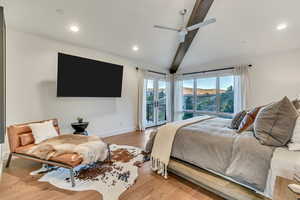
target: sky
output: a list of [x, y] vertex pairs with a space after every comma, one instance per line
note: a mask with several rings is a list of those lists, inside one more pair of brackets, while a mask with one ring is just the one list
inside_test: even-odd
[[[197, 79], [197, 86], [198, 88], [209, 89], [215, 89], [216, 87], [216, 78], [212, 77], [213, 78], [207, 78]], [[225, 77], [220, 77], [220, 89], [225, 90], [230, 86], [233, 85], [233, 76], [223, 76]], [[193, 88], [193, 80], [185, 80], [183, 84], [185, 84], [182, 86], [189, 88]]]
[[[197, 86], [198, 88], [209, 89], [215, 89], [216, 87], [216, 78], [212, 77], [213, 78], [207, 78], [197, 79]], [[233, 76], [222, 76], [224, 77], [220, 77], [220, 89], [225, 90], [230, 86], [233, 85]], [[183, 86], [189, 88], [193, 88], [193, 81], [192, 79], [190, 80], [184, 80]], [[152, 80], [148, 80], [147, 84], [147, 88], [153, 88], [154, 81]], [[166, 85], [165, 81], [159, 81], [159, 88], [165, 88], [166, 86]]]

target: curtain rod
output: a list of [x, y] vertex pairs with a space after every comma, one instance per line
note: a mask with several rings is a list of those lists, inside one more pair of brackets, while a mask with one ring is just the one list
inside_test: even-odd
[[[168, 75], [165, 73], [159, 72], [151, 70], [145, 70], [149, 72], [158, 74], [163, 75]], [[137, 72], [139, 69], [137, 66], [136, 68]]]
[[[202, 71], [196, 72], [184, 73], [181, 75], [190, 75], [194, 74], [203, 73], [213, 72], [227, 70], [234, 69], [234, 67], [227, 67], [225, 68], [215, 69]], [[248, 67], [252, 67], [252, 64], [249, 64]]]

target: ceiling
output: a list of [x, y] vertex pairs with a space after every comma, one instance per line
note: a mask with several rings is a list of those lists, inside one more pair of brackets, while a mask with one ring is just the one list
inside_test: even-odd
[[[118, 0], [19, 0], [1, 0], [5, 8], [7, 26], [23, 31], [82, 46], [108, 52], [135, 60], [142, 63], [166, 69], [170, 67], [178, 45], [177, 33], [152, 28], [154, 24], [166, 25], [179, 28], [181, 20], [178, 11], [186, 7], [190, 12], [196, 0], [194, 0]], [[206, 18], [217, 17], [217, 23], [207, 26], [199, 31], [182, 63], [181, 70], [199, 69], [218, 64], [227, 65], [226, 61], [242, 56], [249, 56], [266, 54], [277, 51], [284, 51], [300, 47], [300, 15], [299, 11], [300, 4], [299, 0], [284, 1], [280, 0], [233, 0], [219, 1], [215, 0]], [[283, 22], [288, 23], [288, 28], [281, 31], [276, 30], [276, 26]], [[77, 34], [69, 31], [69, 25], [77, 25], [81, 28]], [[140, 50], [136, 52], [132, 51], [132, 45], [138, 45]]]
[[[153, 24], [159, 24], [177, 27], [181, 24], [181, 18], [179, 11], [186, 7], [189, 9], [193, 7], [195, 0], [113, 0], [2, 0], [5, 9], [7, 26], [10, 26], [16, 29], [36, 34], [82, 46], [104, 51], [129, 58], [138, 60], [142, 63], [146, 63], [154, 66], [167, 68], [170, 66], [177, 47], [177, 33], [173, 32], [157, 30], [153, 28]], [[80, 31], [75, 34], [69, 31], [69, 27], [72, 23], [80, 27]], [[138, 45], [140, 50], [137, 53], [132, 51], [132, 45]], [[63, 10], [63, 14], [55, 11], [58, 9]]]
[[[212, 17], [216, 17], [218, 22], [198, 31], [198, 33], [193, 42], [182, 63], [181, 70], [188, 71], [200, 68], [216, 68], [222, 65], [233, 64], [249, 64], [247, 63], [235, 63], [242, 62], [241, 57], [245, 58], [269, 54], [273, 52], [286, 51], [291, 49], [300, 48], [300, 13], [298, 8], [300, 8], [300, 0], [294, 0], [285, 1], [277, 0], [233, 0], [219, 1], [215, 0], [206, 18]], [[278, 31], [276, 26], [284, 22], [288, 25], [287, 29]]]

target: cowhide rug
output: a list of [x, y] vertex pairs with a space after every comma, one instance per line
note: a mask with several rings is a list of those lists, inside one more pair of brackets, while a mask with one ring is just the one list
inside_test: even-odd
[[102, 194], [103, 200], [118, 200], [120, 195], [130, 187], [134, 184], [138, 176], [138, 167], [140, 167], [144, 161], [145, 156], [141, 149], [134, 147], [130, 146], [118, 145], [110, 145], [111, 150], [112, 154], [111, 158], [111, 162], [101, 162], [83, 166], [79, 166], [74, 169], [75, 175], [75, 187], [71, 187], [69, 169], [60, 168], [52, 169], [42, 168], [38, 170], [30, 173], [31, 175], [44, 174], [38, 181], [44, 182], [48, 182], [56, 187], [68, 190], [76, 191], [95, 190]]

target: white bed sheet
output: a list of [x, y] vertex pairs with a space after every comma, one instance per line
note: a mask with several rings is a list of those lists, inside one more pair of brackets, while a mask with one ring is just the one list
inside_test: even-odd
[[293, 179], [294, 174], [298, 172], [299, 174], [300, 170], [300, 151], [289, 151], [288, 148], [276, 148], [273, 155], [271, 162], [271, 164], [264, 194], [264, 195], [268, 197], [272, 197], [276, 179], [277, 176], [281, 176], [289, 179]]

